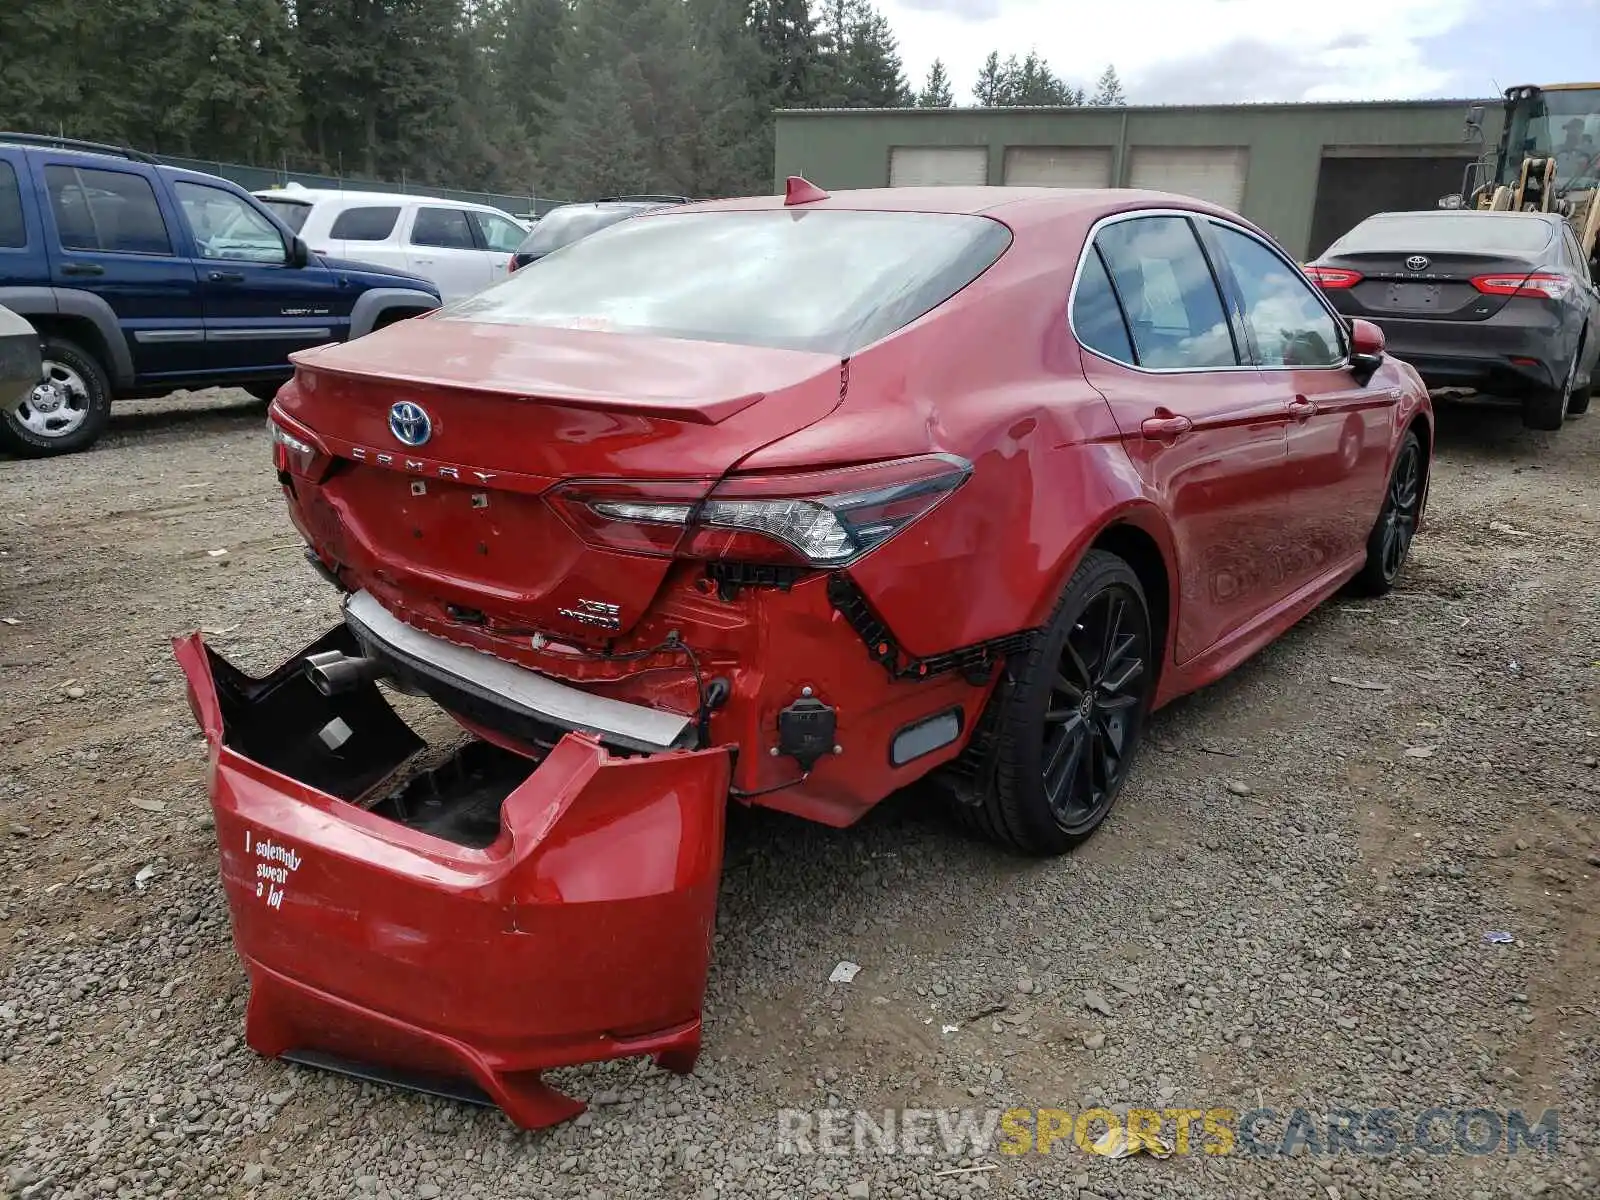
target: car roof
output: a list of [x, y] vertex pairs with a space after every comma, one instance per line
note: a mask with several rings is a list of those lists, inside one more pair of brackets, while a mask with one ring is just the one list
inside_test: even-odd
[[[792, 207], [807, 209], [932, 213], [1003, 216], [1005, 224], [1015, 227], [1051, 222], [1076, 214], [1094, 215], [1144, 207], [1182, 208], [1239, 221], [1237, 214], [1195, 197], [1142, 189], [985, 186], [919, 186], [835, 191], [823, 199]], [[690, 207], [700, 211], [781, 209], [786, 207], [783, 195], [698, 202]]]
[[1430, 208], [1426, 209], [1384, 211], [1368, 215], [1363, 221], [1384, 217], [1455, 216], [1466, 215], [1516, 218], [1541, 221], [1552, 224], [1562, 223], [1565, 219], [1559, 213], [1461, 208], [1448, 209], [1444, 208]]
[[417, 194], [393, 193], [355, 189], [312, 188], [307, 187], [279, 188], [255, 189], [252, 194], [258, 198], [295, 203], [313, 204], [331, 200], [345, 200], [356, 204], [401, 205], [417, 203], [455, 207], [506, 215], [505, 211], [485, 204]]

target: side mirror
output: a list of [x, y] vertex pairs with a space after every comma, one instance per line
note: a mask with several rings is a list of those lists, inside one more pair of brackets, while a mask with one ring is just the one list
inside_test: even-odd
[[1468, 131], [1480, 131], [1485, 117], [1485, 110], [1483, 105], [1474, 105], [1469, 107], [1466, 119], [1466, 126]]
[[1376, 325], [1363, 319], [1352, 319], [1350, 326], [1351, 347], [1350, 367], [1360, 385], [1365, 386], [1380, 367], [1385, 354], [1386, 342], [1384, 332]]
[[293, 235], [289, 250], [289, 266], [296, 268], [302, 268], [308, 265], [310, 261], [310, 253], [307, 243], [298, 235]]

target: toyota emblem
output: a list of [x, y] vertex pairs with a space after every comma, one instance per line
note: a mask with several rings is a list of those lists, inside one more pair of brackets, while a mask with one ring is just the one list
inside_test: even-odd
[[393, 404], [389, 413], [389, 426], [393, 434], [402, 444], [415, 447], [425, 444], [431, 437], [431, 421], [427, 413], [420, 406], [410, 402], [401, 402]]
[[1405, 261], [1405, 265], [1408, 271], [1419, 272], [1426, 270], [1430, 264], [1430, 260], [1426, 257], [1422, 255], [1411, 255]]

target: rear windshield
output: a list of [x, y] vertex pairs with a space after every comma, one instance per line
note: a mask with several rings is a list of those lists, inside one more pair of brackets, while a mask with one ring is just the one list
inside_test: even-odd
[[1476, 213], [1443, 211], [1435, 213], [1385, 214], [1369, 218], [1331, 245], [1328, 255], [1368, 251], [1528, 253], [1544, 250], [1552, 238], [1552, 225], [1543, 220], [1510, 213]]
[[638, 213], [638, 208], [573, 208], [555, 209], [539, 221], [517, 249], [519, 255], [541, 257], [597, 231]]
[[284, 223], [292, 232], [299, 233], [309, 214], [311, 206], [302, 202], [288, 201], [257, 196], [263, 205]]
[[670, 213], [624, 222], [529, 265], [495, 286], [445, 309], [440, 318], [609, 330], [847, 355], [891, 333], [945, 301], [995, 262], [1011, 241], [1007, 227], [980, 216], [909, 212], [756, 210]]

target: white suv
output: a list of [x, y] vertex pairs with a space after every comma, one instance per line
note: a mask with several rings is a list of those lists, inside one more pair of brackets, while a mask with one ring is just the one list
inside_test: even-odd
[[315, 189], [292, 184], [253, 193], [320, 255], [407, 270], [435, 282], [447, 303], [481, 290], [507, 274], [510, 258], [530, 227], [508, 214], [488, 206], [411, 194]]

